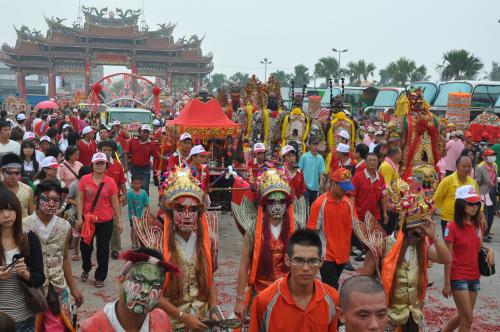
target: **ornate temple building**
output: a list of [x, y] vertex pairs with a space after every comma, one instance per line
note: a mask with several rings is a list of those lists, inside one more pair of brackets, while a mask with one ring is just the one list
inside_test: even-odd
[[212, 54], [203, 55], [201, 48], [203, 39], [194, 34], [189, 38], [185, 37], [175, 40], [172, 34], [176, 24], [158, 24], [156, 30], [152, 31], [145, 25], [139, 28], [138, 21], [141, 14], [140, 10], [126, 10], [116, 9], [112, 11], [105, 8], [100, 10], [83, 6], [84, 24], [75, 23], [71, 26], [64, 25], [65, 18], [45, 18], [49, 29], [44, 37], [40, 31], [32, 30], [25, 26], [16, 29], [17, 35], [16, 45], [12, 47], [6, 44], [2, 45], [2, 49], [6, 56], [4, 63], [16, 71], [16, 82], [21, 96], [26, 96], [26, 76], [31, 74], [48, 75], [48, 97], [56, 97], [56, 76], [64, 76], [64, 74], [80, 74], [84, 75], [86, 93], [88, 93], [91, 85], [91, 68], [101, 65], [113, 65], [126, 66], [132, 73], [147, 76], [155, 76], [158, 82], [163, 78], [169, 88], [176, 76], [191, 79], [195, 93], [199, 90], [201, 79], [213, 70]]

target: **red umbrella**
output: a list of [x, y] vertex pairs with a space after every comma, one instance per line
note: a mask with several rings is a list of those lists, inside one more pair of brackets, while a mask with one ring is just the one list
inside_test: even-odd
[[35, 109], [58, 109], [59, 107], [57, 103], [53, 101], [49, 100], [47, 101], [43, 101], [38, 103], [35, 107]]

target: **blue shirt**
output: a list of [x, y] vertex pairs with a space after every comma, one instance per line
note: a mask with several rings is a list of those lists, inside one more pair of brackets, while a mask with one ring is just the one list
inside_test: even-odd
[[127, 199], [129, 218], [130, 220], [134, 216], [140, 218], [142, 217], [143, 209], [150, 204], [150, 199], [145, 190], [141, 189], [139, 193], [137, 193], [131, 188], [127, 193]]
[[319, 187], [320, 175], [325, 172], [325, 165], [322, 155], [318, 154], [314, 157], [309, 151], [301, 156], [299, 163], [299, 168], [302, 170], [307, 189], [313, 191], [319, 191]]

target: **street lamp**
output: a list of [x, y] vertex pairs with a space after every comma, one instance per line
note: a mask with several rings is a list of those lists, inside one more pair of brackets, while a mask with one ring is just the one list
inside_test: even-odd
[[337, 50], [336, 48], [332, 48], [332, 51], [337, 52], [338, 52], [338, 74], [337, 72], [338, 78], [337, 78], [339, 81], [340, 77], [341, 60], [341, 53], [343, 53], [348, 51], [347, 49], [341, 50]]
[[262, 60], [264, 61], [260, 61], [260, 63], [265, 65], [265, 80], [263, 81], [267, 82], [267, 65], [272, 63], [270, 60], [269, 62], [267, 57]]

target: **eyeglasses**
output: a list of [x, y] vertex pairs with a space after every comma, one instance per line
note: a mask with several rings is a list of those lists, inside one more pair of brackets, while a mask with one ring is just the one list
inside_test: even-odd
[[297, 266], [303, 266], [307, 263], [308, 266], [312, 267], [316, 267], [320, 265], [322, 261], [322, 259], [318, 258], [314, 258], [306, 259], [302, 257], [292, 257], [291, 260], [292, 265]]

